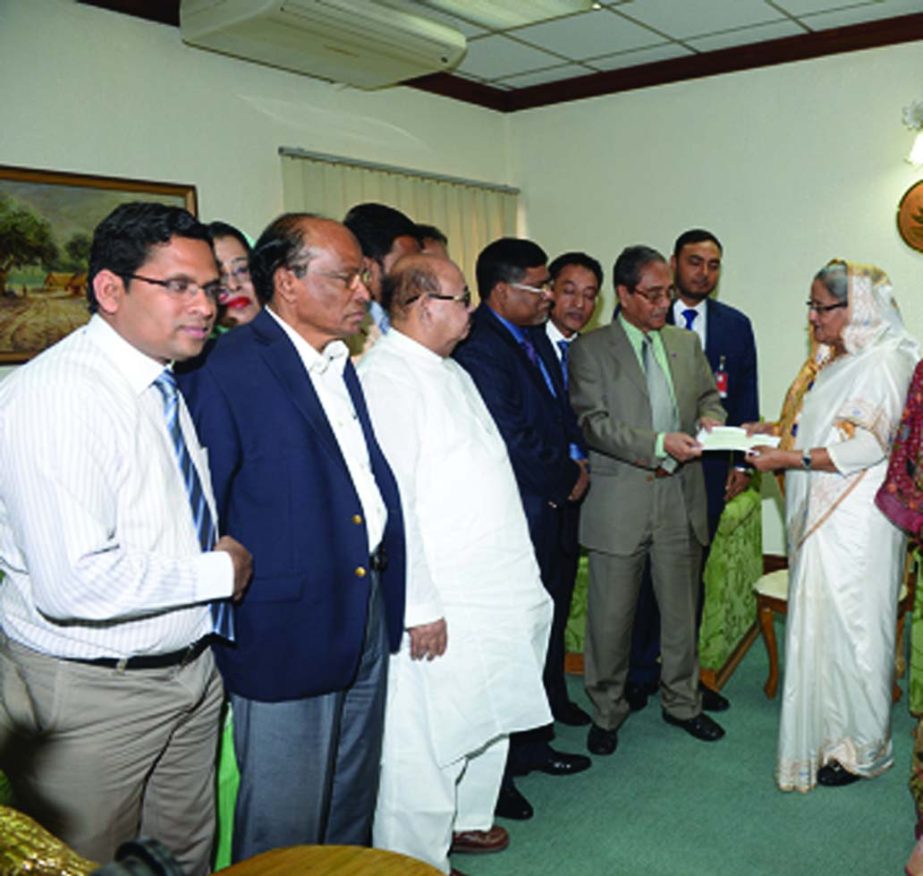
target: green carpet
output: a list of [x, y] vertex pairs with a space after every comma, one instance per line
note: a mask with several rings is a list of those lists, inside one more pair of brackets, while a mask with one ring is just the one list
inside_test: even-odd
[[[662, 721], [658, 702], [652, 701], [644, 711], [631, 716], [621, 729], [618, 750], [609, 758], [595, 757], [592, 769], [575, 777], [555, 778], [536, 773], [516, 781], [535, 808], [535, 818], [526, 822], [499, 821], [511, 831], [511, 847], [501, 854], [453, 857], [453, 864], [470, 876], [553, 874], [557, 876], [756, 876], [813, 876], [817, 874], [876, 876], [900, 873], [913, 845], [914, 809], [907, 786], [913, 723], [904, 698], [892, 710], [895, 766], [881, 777], [839, 789], [817, 788], [807, 795], [778, 792], [773, 777], [780, 700], [767, 700], [762, 689], [768, 665], [762, 641], [758, 639], [724, 690], [733, 707], [718, 718], [728, 732], [723, 740], [711, 744], [700, 742]], [[555, 745], [564, 751], [585, 752], [586, 728], [560, 728]], [[569, 679], [575, 702], [588, 706], [580, 678]], [[777, 633], [784, 642], [784, 625], [777, 625]]]

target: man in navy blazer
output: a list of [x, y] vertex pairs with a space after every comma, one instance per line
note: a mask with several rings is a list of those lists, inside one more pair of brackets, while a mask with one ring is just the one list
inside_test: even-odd
[[[550, 701], [558, 690], [566, 692], [563, 676], [563, 633], [573, 588], [568, 586], [561, 539], [565, 537], [563, 508], [583, 497], [589, 482], [586, 462], [571, 459], [570, 446], [583, 442], [564, 387], [559, 364], [543, 327], [553, 303], [546, 253], [532, 241], [504, 237], [488, 245], [478, 256], [475, 273], [482, 302], [473, 315], [469, 338], [457, 346], [452, 356], [471, 374], [504, 439], [518, 485], [543, 582], [554, 602], [553, 635], [549, 645], [544, 674], [545, 688]], [[548, 746], [549, 729], [511, 735], [508, 766], [496, 812], [503, 817], [530, 818], [533, 809], [514, 786], [511, 776], [538, 770], [554, 775], [574, 774], [591, 765], [585, 756], [560, 753]]]
[[[673, 273], [676, 296], [667, 316], [667, 322], [697, 332], [715, 377], [722, 404], [727, 413], [727, 425], [736, 426], [759, 419], [756, 346], [750, 320], [740, 311], [710, 297], [720, 278], [723, 249], [718, 237], [704, 229], [690, 229], [677, 237], [670, 263]], [[637, 614], [632, 647], [632, 664], [627, 695], [633, 706], [643, 707], [649, 693], [656, 689], [658, 670], [656, 661], [659, 650], [659, 618], [648, 578], [644, 583]], [[728, 456], [714, 453], [703, 456], [707, 500], [709, 539], [714, 538], [725, 504], [749, 485], [749, 472], [738, 458], [730, 465]], [[722, 711], [728, 707], [727, 699], [714, 691], [703, 687], [703, 703], [709, 711]], [[702, 562], [707, 560], [707, 547]]]
[[223, 336], [203, 362], [180, 379], [209, 461], [222, 533], [234, 533], [254, 554], [254, 576], [248, 597], [235, 608], [237, 641], [216, 654], [233, 706], [235, 749], [241, 777], [235, 820], [233, 857], [238, 861], [270, 848], [305, 843], [368, 844], [377, 791], [388, 651], [397, 649], [403, 629], [405, 541], [397, 485], [373, 434], [361, 389], [342, 339], [356, 331], [367, 311], [369, 292], [359, 244], [342, 224], [302, 214], [285, 214], [269, 225], [257, 243], [250, 263], [254, 286], [266, 308], [250, 323]]

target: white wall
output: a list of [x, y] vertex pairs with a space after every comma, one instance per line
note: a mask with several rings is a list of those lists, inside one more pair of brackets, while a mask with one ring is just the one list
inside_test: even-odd
[[[923, 43], [908, 44], [686, 82], [528, 111], [512, 117], [514, 175], [521, 185], [530, 232], [552, 255], [576, 246], [599, 256], [608, 270], [624, 245], [646, 242], [668, 252], [679, 231], [698, 225], [714, 230], [726, 248], [720, 299], [743, 309], [753, 320], [760, 358], [761, 406], [766, 418], [776, 417], [786, 388], [804, 358], [807, 292], [812, 274], [831, 256], [874, 262], [889, 271], [909, 327], [923, 339], [923, 256], [902, 243], [895, 226], [896, 205], [904, 191], [923, 174], [904, 162], [913, 136], [901, 126], [901, 107], [923, 96]], [[781, 553], [783, 540], [775, 501], [764, 501], [765, 550]], [[611, 311], [611, 287], [600, 313], [607, 320]]]

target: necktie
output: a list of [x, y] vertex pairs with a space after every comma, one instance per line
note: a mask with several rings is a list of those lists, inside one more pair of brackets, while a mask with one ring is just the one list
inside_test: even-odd
[[[174, 376], [169, 370], [164, 370], [153, 382], [162, 395], [165, 418], [183, 481], [187, 492], [199, 543], [203, 551], [211, 551], [216, 541], [216, 528], [197, 472], [184, 439], [179, 420], [179, 393]], [[211, 603], [211, 610], [215, 633], [233, 641], [233, 619], [229, 604], [225, 601]]]
[[553, 397], [557, 397], [551, 377], [547, 370], [534, 345], [529, 336], [524, 333], [519, 342], [525, 352], [531, 363], [539, 369], [546, 386]]
[[563, 338], [557, 341], [560, 352], [560, 361], [563, 378], [564, 387], [568, 388], [568, 362], [569, 342]]
[[676, 431], [678, 427], [678, 419], [667, 379], [661, 367], [654, 354], [652, 346], [652, 340], [649, 335], [645, 335], [642, 344], [642, 357], [645, 373], [649, 399], [652, 412], [652, 425], [655, 432], [664, 433]]
[[682, 310], [682, 315], [686, 322], [685, 328], [691, 330], [693, 329], [693, 324], [698, 314], [696, 310], [689, 308]]

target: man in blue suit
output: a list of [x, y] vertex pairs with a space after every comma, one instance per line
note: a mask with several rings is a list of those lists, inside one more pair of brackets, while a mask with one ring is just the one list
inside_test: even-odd
[[252, 322], [222, 337], [205, 361], [182, 377], [182, 387], [208, 455], [222, 533], [232, 533], [252, 547], [255, 575], [247, 598], [236, 607], [237, 642], [216, 654], [232, 702], [236, 753], [241, 779], [235, 819], [233, 858], [237, 861], [271, 848], [306, 843], [368, 844], [377, 792], [388, 652], [400, 645], [404, 605], [404, 535], [397, 485], [372, 431], [365, 402], [343, 339], [357, 330], [367, 311], [369, 294], [360, 246], [343, 224], [302, 214], [285, 214], [269, 225], [257, 243], [250, 262], [254, 288], [266, 307]]
[[[532, 241], [503, 237], [487, 246], [480, 254], [475, 268], [481, 303], [473, 315], [470, 335], [452, 354], [472, 376], [505, 441], [519, 489], [544, 586], [554, 600], [554, 629], [559, 631], [549, 643], [544, 679], [550, 702], [556, 690], [566, 691], [563, 678], [563, 635], [572, 589], [567, 580], [562, 543], [565, 533], [564, 507], [581, 500], [590, 482], [585, 461], [572, 460], [569, 447], [582, 441], [564, 386], [560, 368], [543, 326], [554, 303], [546, 253]], [[556, 752], [548, 743], [550, 727], [511, 736], [509, 760], [497, 807], [497, 815], [519, 819], [531, 817], [532, 809], [511, 780], [535, 769], [552, 775], [568, 775], [584, 770], [591, 764], [587, 757]]]
[[[716, 236], [706, 229], [690, 229], [677, 238], [670, 264], [673, 273], [676, 296], [667, 316], [667, 322], [697, 332], [714, 375], [723, 406], [727, 413], [727, 425], [736, 426], [759, 419], [756, 348], [750, 320], [740, 311], [710, 297], [720, 278], [723, 248]], [[632, 646], [631, 669], [625, 695], [634, 710], [645, 707], [648, 695], [657, 688], [659, 668], [656, 662], [659, 651], [659, 616], [648, 576], [645, 580], [639, 601]], [[709, 538], [713, 539], [726, 503], [749, 486], [749, 471], [738, 458], [732, 461], [722, 454], [705, 454], [703, 461], [707, 499]], [[722, 711], [728, 708], [728, 701], [716, 691], [702, 687], [703, 705], [708, 711]], [[708, 560], [706, 547], [702, 565]]]

